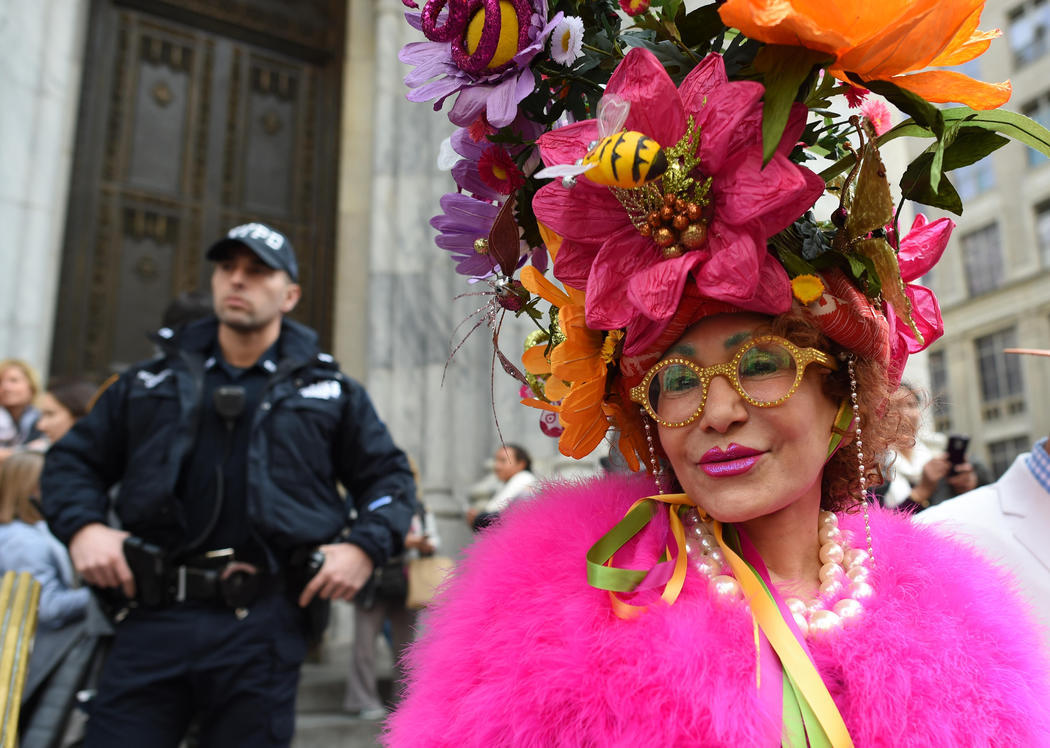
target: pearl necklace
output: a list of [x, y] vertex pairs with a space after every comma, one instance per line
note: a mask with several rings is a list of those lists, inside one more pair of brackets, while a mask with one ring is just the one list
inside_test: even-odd
[[[863, 603], [875, 593], [871, 585], [870, 556], [866, 551], [850, 547], [851, 532], [839, 530], [837, 515], [828, 511], [820, 511], [818, 536], [821, 544], [819, 556], [823, 565], [819, 571], [820, 585], [817, 597], [808, 603], [796, 597], [789, 597], [784, 600], [803, 636], [823, 635], [858, 619], [863, 611]], [[708, 578], [711, 592], [718, 599], [728, 603], [743, 600], [743, 591], [737, 579], [733, 577], [711, 528], [700, 516], [695, 508], [685, 513], [683, 520], [686, 530], [686, 551], [696, 569]]]

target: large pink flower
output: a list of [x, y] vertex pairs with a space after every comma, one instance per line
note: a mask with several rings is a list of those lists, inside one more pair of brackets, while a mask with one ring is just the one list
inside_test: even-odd
[[[824, 183], [815, 173], [788, 160], [805, 124], [806, 109], [796, 104], [776, 154], [763, 169], [761, 134], [763, 86], [755, 81], [728, 82], [722, 57], [714, 53], [693, 69], [677, 89], [654, 54], [639, 48], [630, 51], [610, 79], [606, 91], [631, 103], [624, 128], [644, 133], [665, 147], [676, 145], [686, 132], [689, 114], [701, 128], [700, 162], [694, 176], [712, 179], [712, 208], [705, 245], [667, 260], [651, 238], [641, 235], [612, 191], [583, 177], [569, 189], [558, 179], [544, 186], [532, 200], [536, 217], [564, 239], [554, 266], [554, 275], [568, 285], [587, 289], [587, 324], [594, 329], [628, 328], [624, 353], [631, 354], [645, 349], [667, 326], [689, 281], [696, 284], [703, 296], [742, 308], [770, 314], [785, 312], [791, 304], [790, 282], [780, 263], [767, 250], [767, 239], [801, 216], [824, 191]], [[546, 164], [575, 163], [598, 137], [598, 122], [588, 119], [545, 134], [538, 141]]]
[[909, 234], [901, 240], [898, 258], [902, 279], [905, 283], [905, 291], [911, 306], [911, 315], [922, 337], [921, 343], [915, 336], [909, 325], [898, 317], [890, 304], [886, 304], [891, 348], [891, 372], [899, 376], [909, 355], [923, 350], [943, 335], [943, 323], [938, 302], [932, 290], [912, 282], [926, 274], [940, 259], [948, 243], [955, 224], [945, 216], [929, 224], [924, 214], [918, 213], [915, 218]]

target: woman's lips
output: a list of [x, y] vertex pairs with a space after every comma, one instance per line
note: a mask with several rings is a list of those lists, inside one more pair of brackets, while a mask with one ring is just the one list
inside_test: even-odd
[[749, 447], [745, 447], [734, 443], [729, 445], [724, 451], [716, 446], [704, 454], [699, 463], [701, 470], [711, 477], [725, 477], [739, 475], [748, 472], [758, 461], [764, 452]]

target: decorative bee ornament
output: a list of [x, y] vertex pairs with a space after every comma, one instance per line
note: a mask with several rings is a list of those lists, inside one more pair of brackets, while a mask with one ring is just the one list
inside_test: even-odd
[[570, 187], [576, 177], [582, 175], [597, 184], [624, 189], [637, 187], [662, 175], [667, 170], [668, 162], [661, 145], [641, 132], [623, 129], [631, 103], [614, 94], [607, 94], [599, 101], [597, 122], [600, 139], [593, 143], [587, 154], [576, 163], [554, 165], [537, 172], [536, 176], [542, 178], [562, 177], [565, 185]]

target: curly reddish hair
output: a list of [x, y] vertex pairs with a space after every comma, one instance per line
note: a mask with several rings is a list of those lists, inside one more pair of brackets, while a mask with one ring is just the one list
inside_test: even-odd
[[[826, 352], [843, 362], [840, 367], [824, 378], [823, 393], [835, 402], [850, 401], [849, 357], [853, 356], [865, 470], [866, 488], [870, 489], [884, 482], [881, 470], [888, 452], [913, 444], [914, 436], [911, 426], [902, 416], [896, 394], [897, 388], [890, 381], [885, 363], [855, 354], [822, 334], [816, 327], [809, 312], [796, 305], [790, 311], [771, 320], [770, 328], [772, 332], [788, 339], [801, 347], [812, 347]], [[854, 444], [855, 433], [851, 432], [825, 466], [822, 481], [822, 508], [834, 511], [844, 511], [858, 506], [861, 489], [858, 466], [857, 450]]]

